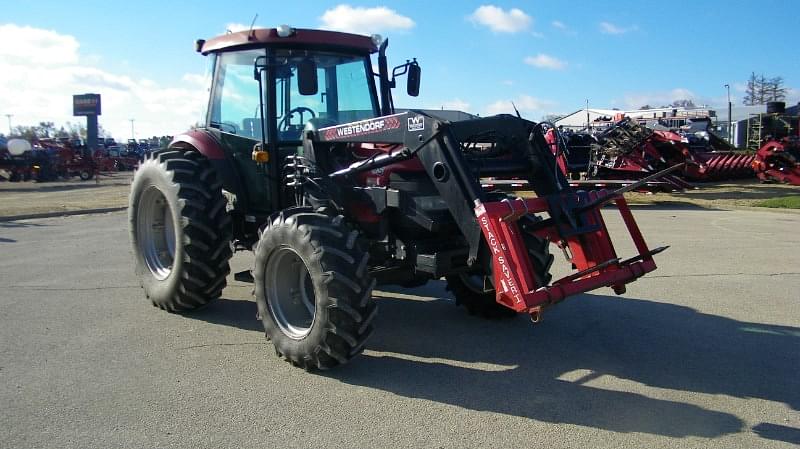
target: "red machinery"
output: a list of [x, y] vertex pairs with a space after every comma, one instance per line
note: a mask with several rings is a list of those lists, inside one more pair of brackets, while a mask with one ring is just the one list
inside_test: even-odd
[[53, 180], [58, 177], [67, 178], [71, 176], [78, 176], [83, 180], [88, 180], [94, 177], [98, 169], [93, 159], [89, 156], [85, 156], [81, 151], [74, 149], [68, 144], [61, 144], [49, 139], [41, 139], [37, 143], [41, 149], [40, 151], [45, 151], [48, 156], [49, 164], [38, 164], [34, 165], [37, 179], [41, 181]]
[[756, 154], [752, 163], [752, 167], [759, 179], [765, 182], [776, 181], [800, 186], [800, 139], [797, 137], [787, 137], [780, 140], [770, 140], [763, 144]]
[[[496, 290], [496, 301], [516, 311], [529, 313], [534, 322], [538, 321], [543, 307], [556, 303], [569, 296], [602, 287], [612, 287], [616, 294], [624, 294], [626, 284], [657, 268], [652, 256], [666, 249], [662, 247], [649, 250], [621, 191], [615, 192], [601, 190], [564, 195], [557, 199], [551, 197], [508, 200], [480, 204], [474, 209], [493, 259], [493, 273]], [[531, 233], [544, 240], [556, 243], [558, 247], [572, 255], [571, 261], [577, 272], [557, 280], [547, 287], [534, 277], [535, 271], [528, 256], [523, 233]], [[615, 203], [639, 254], [624, 260], [617, 256], [600, 211], [600, 206], [611, 202]], [[529, 214], [547, 212], [550, 219], [520, 227], [517, 221]]]
[[628, 118], [623, 118], [608, 129], [596, 136], [596, 142], [591, 147], [591, 157], [587, 173], [589, 178], [612, 179], [638, 179], [654, 172], [679, 163], [686, 163], [681, 176], [673, 175], [666, 176], [661, 180], [679, 188], [691, 187], [687, 180], [700, 182], [736, 178], [744, 178], [754, 176], [751, 167], [754, 156], [729, 150], [727, 143], [720, 152], [714, 140], [708, 147], [712, 151], [699, 151], [690, 147], [686, 138], [677, 132], [649, 129]]
[[[699, 164], [682, 140], [681, 136], [674, 132], [649, 129], [628, 118], [623, 118], [608, 129], [595, 136], [595, 143], [591, 144], [591, 152], [589, 165], [586, 176], [591, 179], [616, 180], [637, 180], [664, 169], [679, 164]], [[677, 189], [683, 189], [692, 186], [678, 175], [668, 174], [659, 180]]]

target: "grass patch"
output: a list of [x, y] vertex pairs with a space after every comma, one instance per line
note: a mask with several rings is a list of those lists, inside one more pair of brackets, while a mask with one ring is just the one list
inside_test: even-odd
[[776, 208], [795, 209], [800, 209], [800, 195], [791, 195], [793, 196], [778, 197], [769, 199], [756, 203], [755, 206], [760, 207]]

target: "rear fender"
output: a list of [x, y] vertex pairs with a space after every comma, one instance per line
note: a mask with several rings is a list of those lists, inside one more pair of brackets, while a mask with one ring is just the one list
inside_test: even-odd
[[239, 198], [238, 205], [242, 207], [247, 204], [246, 192], [236, 171], [234, 163], [224, 151], [216, 138], [207, 131], [200, 129], [196, 129], [174, 137], [169, 146], [171, 148], [194, 149], [205, 156], [214, 168], [226, 191], [234, 194]]

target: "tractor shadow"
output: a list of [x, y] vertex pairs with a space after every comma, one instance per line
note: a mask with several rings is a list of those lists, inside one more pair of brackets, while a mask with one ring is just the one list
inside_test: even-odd
[[199, 309], [181, 313], [184, 317], [214, 324], [232, 327], [248, 331], [255, 331], [263, 333], [264, 329], [262, 323], [256, 318], [257, 308], [256, 303], [251, 300], [221, 298]]
[[18, 221], [12, 220], [6, 221], [2, 221], [3, 217], [0, 217], [0, 228], [17, 228], [40, 227], [48, 227], [48, 224], [29, 222], [31, 221]]
[[694, 184], [700, 188], [697, 190], [689, 191], [677, 196], [684, 196], [694, 198], [710, 200], [724, 200], [728, 199], [745, 200], [752, 200], [767, 199], [775, 197], [789, 195], [798, 193], [796, 186], [772, 183], [762, 183], [756, 180], [748, 180], [737, 181], [700, 183]]
[[761, 437], [767, 439], [785, 442], [796, 445], [800, 445], [800, 429], [788, 427], [781, 425], [762, 422], [752, 428], [752, 431], [759, 435]]
[[[718, 211], [723, 210], [709, 206], [703, 206], [685, 202], [665, 200], [656, 200], [651, 203], [635, 203], [629, 204], [630, 210], [650, 210], [679, 211]], [[608, 205], [603, 208], [604, 211], [615, 211], [616, 207], [612, 205]]]
[[[395, 299], [389, 294], [378, 293], [379, 314], [374, 335], [367, 345], [367, 352], [346, 367], [323, 374], [345, 383], [379, 389], [410, 398], [421, 398], [478, 411], [488, 411], [554, 423], [567, 423], [619, 432], [638, 432], [675, 437], [697, 436], [711, 438], [741, 431], [745, 423], [733, 414], [709, 410], [689, 403], [670, 401], [637, 393], [645, 386], [691, 393], [720, 394], [743, 398], [756, 398], [785, 403], [796, 411], [800, 406], [800, 380], [797, 375], [800, 364], [800, 328], [743, 322], [698, 312], [690, 308], [651, 301], [589, 294], [574, 298], [544, 313], [544, 322], [534, 326], [524, 317], [502, 321], [489, 321], [469, 316], [449, 300], [420, 301]], [[396, 291], [438, 298], [450, 297], [439, 284], [422, 290]]]

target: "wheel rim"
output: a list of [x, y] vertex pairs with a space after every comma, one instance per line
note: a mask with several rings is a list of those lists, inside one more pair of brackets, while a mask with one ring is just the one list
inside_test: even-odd
[[159, 280], [164, 280], [171, 274], [176, 250], [176, 241], [175, 228], [170, 207], [163, 193], [156, 187], [150, 186], [141, 194], [137, 222], [137, 237], [139, 250], [143, 257], [148, 268], [155, 278]]
[[308, 268], [300, 257], [292, 248], [282, 247], [271, 257], [268, 266], [266, 276], [268, 308], [274, 320], [283, 333], [289, 337], [298, 340], [308, 335], [313, 325], [316, 315], [315, 291]]

